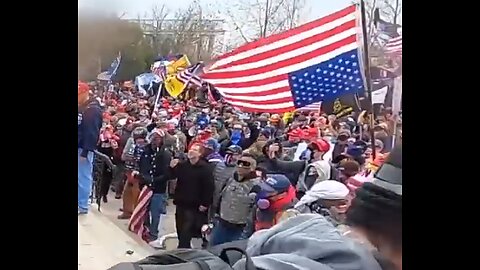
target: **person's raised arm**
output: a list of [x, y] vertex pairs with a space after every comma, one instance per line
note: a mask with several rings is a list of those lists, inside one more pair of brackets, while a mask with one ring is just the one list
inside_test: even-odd
[[280, 171], [284, 173], [292, 173], [299, 174], [305, 169], [306, 163], [306, 162], [302, 160], [296, 161], [284, 161], [277, 158], [276, 155], [279, 150], [279, 147], [277, 143], [270, 145], [269, 149], [268, 150], [268, 157], [272, 162], [278, 171]]

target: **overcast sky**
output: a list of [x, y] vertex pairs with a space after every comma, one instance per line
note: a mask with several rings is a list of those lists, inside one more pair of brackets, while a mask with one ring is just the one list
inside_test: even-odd
[[[125, 18], [137, 18], [139, 14], [143, 16], [144, 12], [148, 12], [155, 6], [161, 6], [164, 4], [173, 11], [182, 8], [188, 7], [192, 0], [171, 0], [167, 1], [163, 0], [78, 0], [79, 7], [85, 6], [94, 7], [97, 9], [102, 10], [114, 11], [121, 14], [125, 12]], [[353, 1], [349, 0], [305, 0], [306, 4], [304, 17], [305, 21], [310, 21], [324, 16], [328, 14], [341, 9], [349, 5]], [[221, 5], [216, 5], [215, 3], [226, 1], [229, 0], [199, 0], [202, 6], [206, 6], [208, 10], [221, 9]]]

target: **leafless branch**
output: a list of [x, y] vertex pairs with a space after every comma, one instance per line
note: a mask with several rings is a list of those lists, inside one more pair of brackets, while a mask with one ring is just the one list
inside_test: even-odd
[[246, 36], [242, 29], [238, 24], [234, 17], [229, 10], [227, 13], [229, 16], [231, 20], [235, 27], [235, 30], [237, 30], [242, 38], [245, 42], [245, 43], [249, 43], [250, 41]]

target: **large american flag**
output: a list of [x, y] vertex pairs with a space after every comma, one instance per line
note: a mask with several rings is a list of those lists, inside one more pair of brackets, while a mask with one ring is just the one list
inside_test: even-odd
[[334, 99], [345, 94], [351, 94], [364, 91], [364, 86], [359, 59], [357, 36], [359, 29], [357, 22], [359, 18], [355, 4], [335, 13], [282, 33], [246, 44], [222, 56], [205, 70], [205, 74], [202, 78], [215, 86], [227, 102], [245, 112], [265, 112], [276, 113], [292, 111], [315, 102]]
[[402, 37], [400, 34], [400, 36], [393, 38], [389, 39], [385, 46], [385, 52], [389, 54], [402, 55]]

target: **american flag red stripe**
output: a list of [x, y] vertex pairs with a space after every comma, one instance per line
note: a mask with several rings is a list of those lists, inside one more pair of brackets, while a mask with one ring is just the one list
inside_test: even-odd
[[130, 231], [134, 232], [135, 234], [139, 236], [146, 241], [148, 241], [148, 235], [149, 231], [145, 225], [145, 220], [148, 216], [148, 209], [151, 199], [153, 195], [153, 191], [149, 188], [146, 185], [141, 191], [138, 199], [138, 203], [129, 221], [128, 227]]
[[206, 69], [202, 78], [215, 86], [223, 96], [224, 100], [240, 110], [247, 112], [287, 112], [295, 109], [289, 79], [289, 73], [315, 65], [331, 59], [341, 54], [358, 48], [357, 39], [357, 14], [356, 6], [352, 5], [342, 10], [288, 31], [255, 41], [242, 46], [220, 57]]
[[400, 36], [393, 38], [389, 39], [385, 46], [385, 52], [389, 54], [403, 55], [402, 54], [402, 36]]

